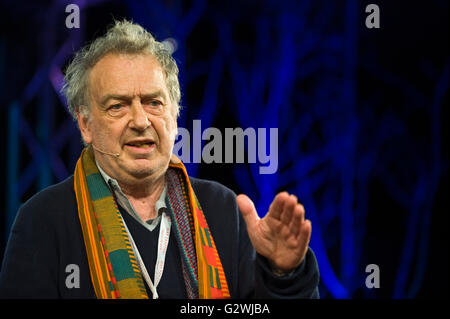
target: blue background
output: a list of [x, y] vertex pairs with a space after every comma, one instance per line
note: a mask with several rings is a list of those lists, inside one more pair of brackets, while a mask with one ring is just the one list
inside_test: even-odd
[[[311, 245], [316, 254], [321, 272], [320, 294], [322, 298], [415, 298], [448, 296], [448, 98], [449, 76], [448, 27], [448, 1], [359, 1], [355, 0], [317, 1], [105, 1], [92, 1], [1, 1], [0, 38], [1, 159], [0, 254], [1, 258], [18, 207], [38, 191], [71, 175], [82, 146], [78, 130], [67, 111], [64, 98], [59, 94], [64, 67], [82, 45], [102, 34], [114, 19], [128, 18], [144, 26], [159, 40], [174, 38], [177, 44], [174, 56], [179, 65], [183, 108], [178, 125], [191, 130], [193, 119], [201, 119], [202, 127], [233, 128], [279, 128], [279, 166], [276, 175], [259, 175], [259, 164], [187, 164], [189, 175], [220, 181], [238, 193], [247, 193], [255, 202], [262, 217], [276, 193], [285, 190], [297, 194], [313, 226]], [[81, 10], [81, 28], [67, 30], [65, 8], [68, 3], [78, 4]], [[367, 29], [365, 6], [375, 2], [381, 11], [381, 29]], [[365, 266], [369, 264], [379, 265], [381, 289], [367, 289]]]

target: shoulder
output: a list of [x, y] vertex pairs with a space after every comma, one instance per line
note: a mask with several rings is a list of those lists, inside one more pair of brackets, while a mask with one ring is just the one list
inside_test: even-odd
[[73, 182], [74, 180], [72, 175], [66, 179], [56, 184], [50, 186], [40, 191], [34, 195], [21, 206], [18, 213], [29, 215], [30, 213], [34, 217], [44, 217], [48, 214], [53, 214], [53, 212], [66, 210], [76, 204]]
[[189, 178], [192, 186], [202, 208], [208, 219], [215, 219], [219, 222], [226, 218], [231, 218], [234, 220], [238, 215], [238, 207], [236, 201], [236, 193], [226, 186], [215, 181], [190, 177]]
[[50, 186], [42, 190], [37, 193], [24, 203], [23, 207], [28, 207], [39, 206], [43, 204], [52, 206], [57, 205], [66, 201], [68, 197], [75, 196], [73, 184], [74, 180], [73, 176], [71, 176], [66, 179], [56, 184]]
[[213, 201], [217, 203], [222, 202], [226, 203], [229, 202], [232, 204], [235, 202], [236, 197], [236, 193], [232, 190], [226, 186], [215, 181], [197, 178], [189, 177], [192, 186], [196, 195], [199, 199], [202, 205], [201, 199], [205, 199], [203, 201]]
[[61, 226], [65, 224], [74, 224], [66, 222], [72, 220], [76, 214], [76, 202], [73, 187], [73, 177], [70, 177], [65, 180], [57, 184], [48, 187], [35, 194], [20, 207], [16, 215], [11, 231], [10, 240], [14, 247], [24, 244], [35, 247], [48, 245], [48, 240], [52, 239], [56, 240], [55, 234], [60, 231], [57, 229], [63, 229]]

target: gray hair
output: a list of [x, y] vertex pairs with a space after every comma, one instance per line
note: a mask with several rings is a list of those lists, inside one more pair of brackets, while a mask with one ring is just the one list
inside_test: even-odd
[[89, 74], [91, 70], [101, 58], [110, 53], [135, 55], [136, 54], [152, 54], [160, 64], [166, 75], [166, 83], [176, 116], [179, 116], [181, 95], [178, 77], [179, 70], [176, 63], [171, 54], [165, 47], [163, 43], [156, 41], [154, 37], [139, 25], [125, 20], [123, 21], [115, 21], [114, 25], [110, 27], [105, 35], [96, 39], [90, 44], [87, 45], [77, 52], [73, 60], [67, 68], [65, 75], [65, 83], [61, 90], [67, 100], [68, 109], [72, 116], [76, 119], [76, 113], [81, 112], [88, 115], [88, 110], [84, 110], [84, 106], [89, 107], [89, 93], [88, 86]]

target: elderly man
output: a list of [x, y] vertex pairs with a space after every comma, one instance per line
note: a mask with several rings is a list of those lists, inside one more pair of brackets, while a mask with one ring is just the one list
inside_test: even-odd
[[79, 52], [67, 69], [64, 90], [70, 110], [77, 121], [86, 146], [79, 159], [73, 176], [36, 194], [20, 208], [7, 247], [0, 277], [0, 297], [27, 298], [296, 298], [318, 298], [319, 273], [315, 257], [309, 246], [311, 224], [305, 217], [304, 209], [295, 196], [282, 192], [275, 197], [265, 217], [260, 219], [251, 200], [245, 195], [236, 196], [231, 190], [215, 182], [189, 177], [182, 163], [172, 153], [177, 130], [180, 95], [177, 66], [170, 54], [146, 31], [138, 25], [123, 21], [115, 24], [107, 33]]

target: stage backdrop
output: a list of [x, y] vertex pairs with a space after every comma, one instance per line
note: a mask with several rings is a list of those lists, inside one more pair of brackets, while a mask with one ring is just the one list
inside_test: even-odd
[[[71, 175], [82, 146], [77, 126], [68, 113], [65, 100], [60, 94], [64, 70], [76, 50], [104, 32], [114, 19], [130, 19], [146, 28], [172, 52], [179, 65], [183, 107], [178, 123], [180, 134], [176, 144], [178, 154], [185, 160], [189, 175], [219, 181], [236, 192], [248, 194], [256, 204], [259, 214], [263, 216], [276, 193], [283, 189], [296, 194], [304, 206], [313, 228], [311, 245], [317, 257], [321, 273], [320, 293], [322, 298], [404, 298], [448, 296], [448, 249], [446, 228], [448, 224], [448, 90], [449, 84], [448, 1], [307, 1], [105, 1], [20, 1], [3, 0], [0, 9], [0, 68], [1, 154], [0, 258], [3, 253], [18, 207], [38, 191]], [[370, 287], [370, 279], [378, 268], [379, 288]]]

